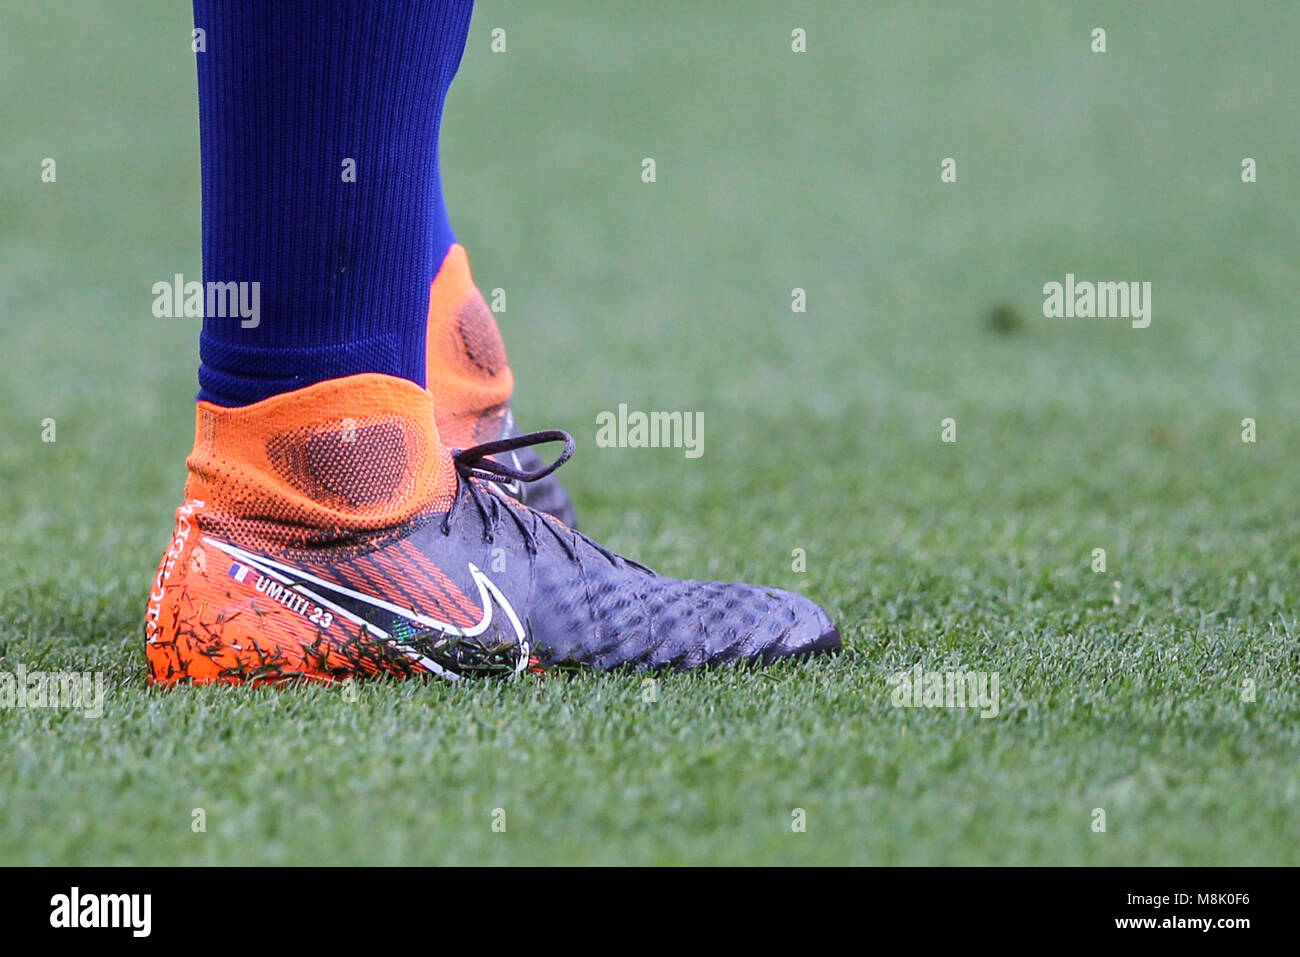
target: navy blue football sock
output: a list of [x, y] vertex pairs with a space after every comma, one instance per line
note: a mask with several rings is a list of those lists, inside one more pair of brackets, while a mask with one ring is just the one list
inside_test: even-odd
[[[430, 284], [454, 239], [441, 193], [437, 145], [442, 106], [465, 47], [473, 0], [194, 0], [195, 27], [203, 31], [201, 52], [197, 52], [202, 183], [203, 263], [207, 306], [200, 341], [199, 398], [226, 406], [244, 405], [330, 378], [375, 371], [425, 384], [425, 340]], [[257, 287], [215, 287], [214, 283], [258, 283]], [[243, 293], [242, 308], [234, 307], [236, 288]]]

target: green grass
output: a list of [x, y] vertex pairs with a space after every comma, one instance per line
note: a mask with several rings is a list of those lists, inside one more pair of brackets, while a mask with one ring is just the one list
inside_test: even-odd
[[[657, 702], [643, 702], [641, 678], [600, 676], [468, 686], [371, 685], [350, 701], [338, 688], [146, 690], [140, 629], [147, 589], [179, 499], [191, 433], [197, 323], [151, 317], [152, 282], [200, 270], [195, 90], [187, 5], [157, 1], [114, 10], [90, 2], [7, 8], [0, 36], [0, 317], [0, 542], [0, 667], [102, 669], [111, 683], [103, 716], [0, 708], [0, 863], [1300, 863], [1299, 498], [1300, 298], [1295, 275], [1300, 178], [1295, 3], [819, 3], [811, 13], [775, 3], [647, 5], [482, 3], [444, 122], [443, 162], [450, 207], [481, 286], [509, 291], [502, 322], [519, 384], [515, 406], [526, 426], [570, 428], [581, 448], [564, 472], [591, 535], [670, 574], [757, 580], [806, 592], [832, 611], [848, 642], [842, 657], [805, 666], [659, 678]], [[1066, 274], [1154, 283], [1153, 325], [1041, 318], [1042, 285]], [[893, 708], [886, 678], [916, 663], [999, 673], [1001, 713]], [[703, 412], [706, 454], [596, 448], [595, 415], [618, 406]], [[1088, 33], [1106, 26], [1110, 52], [1090, 54]], [[792, 27], [808, 29], [809, 53], [788, 52]], [[939, 184], [942, 157], [958, 159], [958, 183]], [[1241, 157], [1259, 161], [1259, 183], [1240, 183]], [[992, 328], [987, 316], [1003, 304], [1022, 320]], [[487, 51], [495, 26], [507, 28], [508, 54]], [[38, 181], [44, 156], [58, 160], [57, 184]], [[640, 182], [642, 157], [657, 159], [658, 183]], [[790, 313], [794, 286], [808, 290], [808, 313]], [[958, 420], [958, 442], [939, 442], [942, 418]], [[1240, 442], [1242, 418], [1257, 419], [1259, 442]], [[57, 443], [41, 443], [43, 418], [57, 419]], [[792, 809], [807, 811], [807, 833], [791, 832]], [[1088, 567], [1097, 547], [1108, 551], [1105, 575]], [[792, 549], [806, 549], [807, 573], [792, 572]], [[1093, 808], [1106, 809], [1106, 833], [1091, 831]]]

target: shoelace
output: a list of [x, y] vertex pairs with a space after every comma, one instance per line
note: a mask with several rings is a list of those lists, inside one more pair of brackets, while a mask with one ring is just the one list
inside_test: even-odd
[[[452, 456], [458, 471], [463, 476], [471, 475], [487, 481], [495, 482], [513, 480], [525, 482], [535, 482], [550, 475], [570, 459], [576, 447], [573, 437], [563, 430], [553, 429], [502, 438], [465, 449], [452, 449]], [[561, 441], [566, 444], [560, 456], [548, 466], [530, 472], [513, 468], [487, 457], [498, 453], [515, 451], [527, 447]]]
[[[492, 543], [503, 510], [512, 518], [523, 534], [528, 552], [535, 555], [539, 547], [537, 534], [545, 528], [555, 536], [571, 559], [577, 559], [576, 545], [579, 540], [586, 542], [613, 564], [626, 563], [642, 569], [646, 567], [620, 557], [586, 536], [555, 521], [544, 518], [535, 510], [523, 504], [516, 506], [506, 504], [501, 497], [481, 489], [479, 482], [517, 481], [531, 483], [549, 476], [570, 459], [576, 447], [573, 437], [563, 430], [553, 429], [506, 437], [464, 449], [452, 449], [451, 455], [460, 480], [456, 495], [443, 520], [442, 529], [444, 535], [450, 534], [452, 520], [461, 502], [467, 498], [472, 498], [484, 522], [484, 540]], [[489, 457], [502, 453], [553, 442], [564, 442], [564, 449], [556, 460], [540, 469], [530, 471], [514, 468]]]

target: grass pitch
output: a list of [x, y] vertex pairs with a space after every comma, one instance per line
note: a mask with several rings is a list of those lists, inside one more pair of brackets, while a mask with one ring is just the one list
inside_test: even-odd
[[[1300, 863], [1300, 646], [1298, 642], [1300, 299], [1295, 273], [1300, 143], [1295, 3], [820, 3], [810, 12], [771, 2], [650, 7], [482, 2], [442, 128], [448, 206], [484, 289], [502, 288], [521, 424], [574, 431], [580, 453], [563, 471], [592, 536], [669, 574], [754, 580], [804, 591], [828, 607], [847, 638], [843, 656], [801, 667], [660, 677], [651, 702], [641, 678], [600, 676], [449, 687], [433, 683], [277, 690], [144, 688], [140, 620], [191, 442], [197, 321], [153, 318], [151, 284], [200, 273], [196, 107], [188, 5], [157, 1], [113, 9], [87, 2], [7, 8], [0, 36], [0, 273], [0, 542], [0, 669], [102, 670], [109, 684], [103, 715], [0, 708], [0, 861], [34, 863]], [[1152, 323], [1042, 317], [1042, 285], [1065, 277], [1152, 282]], [[595, 417], [618, 406], [703, 413], [705, 453], [596, 447]], [[916, 666], [998, 674], [1000, 713], [893, 706], [889, 676]], [[1107, 53], [1089, 51], [1093, 27], [1107, 28]], [[940, 183], [942, 158], [957, 160], [957, 182]], [[1241, 182], [1242, 158], [1257, 160], [1258, 183]], [[793, 28], [807, 30], [807, 53], [790, 52]], [[57, 182], [41, 183], [43, 158], [57, 160]], [[489, 52], [495, 27], [506, 29], [507, 52]], [[643, 158], [655, 158], [657, 182], [641, 182]], [[943, 419], [956, 420], [956, 443], [940, 441]], [[794, 288], [806, 290], [807, 312], [791, 312]], [[1243, 418], [1256, 420], [1257, 442], [1242, 442]]]

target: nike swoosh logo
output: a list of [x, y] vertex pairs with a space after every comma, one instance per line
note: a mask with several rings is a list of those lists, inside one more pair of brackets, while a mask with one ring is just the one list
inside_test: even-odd
[[362, 626], [425, 669], [451, 681], [459, 680], [459, 675], [441, 666], [397, 638], [387, 629], [360, 615], [346, 605], [365, 605], [422, 632], [435, 631], [451, 637], [476, 638], [491, 626], [494, 600], [513, 627], [519, 651], [514, 673], [522, 672], [528, 665], [531, 649], [521, 622], [508, 600], [496, 584], [472, 562], [466, 564], [477, 587], [483, 611], [480, 621], [472, 626], [460, 626], [418, 613], [387, 601], [327, 580], [304, 570], [237, 547], [228, 543], [205, 537], [203, 541], [334, 612], [338, 616]]

